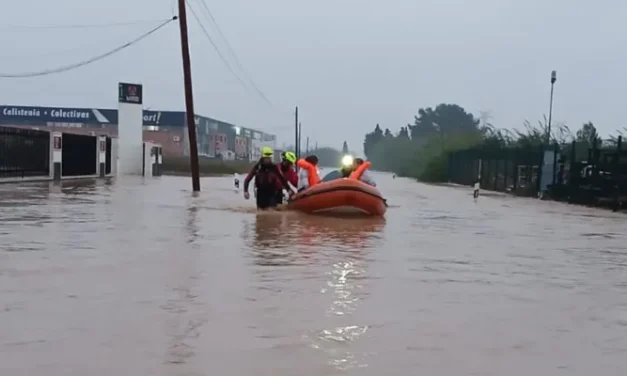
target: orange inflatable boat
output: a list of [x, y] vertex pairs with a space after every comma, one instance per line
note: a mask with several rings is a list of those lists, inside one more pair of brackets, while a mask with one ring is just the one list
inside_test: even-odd
[[359, 180], [360, 174], [369, 166], [369, 162], [368, 165], [358, 171], [356, 171], [348, 178], [342, 178], [333, 180], [326, 182], [320, 182], [303, 191], [293, 195], [287, 205], [287, 209], [299, 211], [314, 214], [345, 214], [375, 216], [384, 216], [387, 208], [386, 200], [381, 195], [378, 189]]

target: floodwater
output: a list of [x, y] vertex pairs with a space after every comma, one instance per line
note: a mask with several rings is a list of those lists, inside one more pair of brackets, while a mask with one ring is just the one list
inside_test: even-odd
[[212, 375], [480, 375], [583, 375], [627, 375], [627, 216], [605, 211], [498, 195], [485, 195], [474, 201], [468, 188], [432, 186], [379, 174], [379, 184], [391, 205], [386, 220], [332, 219], [280, 212], [259, 214], [232, 189], [232, 178], [203, 178], [203, 191], [194, 198], [189, 179], [169, 177], [145, 181], [129, 178], [111, 184], [64, 182], [62, 187], [0, 185], [0, 374], [9, 376]]

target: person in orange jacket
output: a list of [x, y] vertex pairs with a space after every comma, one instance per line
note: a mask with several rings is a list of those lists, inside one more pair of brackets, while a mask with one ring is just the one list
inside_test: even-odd
[[[369, 173], [368, 169], [364, 170], [359, 180], [369, 185], [376, 187], [377, 185], [375, 181]], [[353, 164], [353, 171], [357, 169], [357, 168], [365, 163], [365, 161], [361, 158], [355, 158]]]
[[[307, 168], [301, 168], [298, 174], [298, 185], [297, 190], [299, 192], [308, 188], [311, 186], [310, 179], [310, 173]], [[313, 168], [317, 171], [318, 161], [319, 163], [318, 157], [314, 155], [310, 155], [305, 158], [304, 161], [305, 163], [303, 165], [311, 166]], [[303, 160], [300, 160], [299, 163], [303, 161]]]

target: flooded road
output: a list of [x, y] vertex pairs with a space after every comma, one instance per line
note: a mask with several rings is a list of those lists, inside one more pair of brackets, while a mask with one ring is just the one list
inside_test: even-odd
[[143, 181], [130, 178], [114, 183], [64, 183], [64, 187], [0, 185], [0, 374], [9, 376], [212, 375], [497, 375], [625, 375], [627, 368], [627, 216], [598, 210], [503, 196], [484, 196], [474, 203], [469, 189], [431, 186], [379, 174], [379, 184], [391, 205], [385, 221], [319, 218], [291, 213], [255, 214], [253, 203], [232, 192], [232, 178], [203, 178], [201, 195], [192, 198], [189, 179], [172, 177]]

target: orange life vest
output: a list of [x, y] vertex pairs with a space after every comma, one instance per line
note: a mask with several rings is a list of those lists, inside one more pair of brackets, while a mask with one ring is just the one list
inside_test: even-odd
[[371, 166], [371, 162], [366, 161], [359, 166], [350, 174], [349, 179], [358, 180], [360, 179], [363, 174], [365, 170]]
[[320, 182], [320, 179], [317, 170], [316, 166], [315, 166], [308, 162], [303, 159], [299, 159], [297, 162], [297, 166], [303, 169], [305, 169], [308, 173], [308, 179], [309, 187], [311, 187], [316, 184]]

